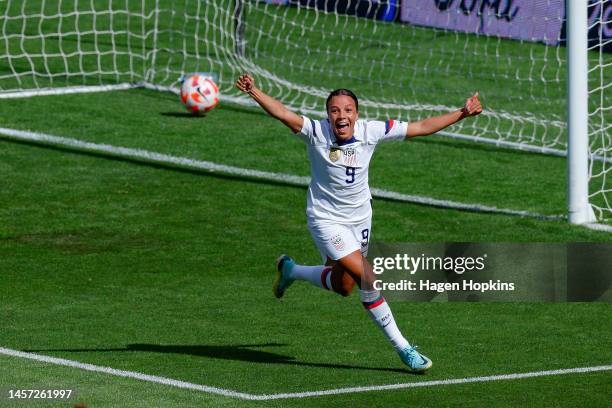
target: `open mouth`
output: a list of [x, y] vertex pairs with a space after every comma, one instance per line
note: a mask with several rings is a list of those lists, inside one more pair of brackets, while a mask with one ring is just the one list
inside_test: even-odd
[[350, 123], [343, 121], [341, 122], [336, 123], [336, 129], [340, 131], [341, 130], [348, 129]]

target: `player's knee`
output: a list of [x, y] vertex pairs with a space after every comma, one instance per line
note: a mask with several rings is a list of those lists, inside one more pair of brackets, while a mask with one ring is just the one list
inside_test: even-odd
[[333, 291], [344, 297], [349, 296], [351, 293], [355, 285], [355, 281], [353, 277], [337, 262], [332, 269], [331, 280]]
[[347, 297], [351, 294], [352, 290], [352, 288], [349, 289], [342, 287], [337, 290], [336, 289], [336, 294], [337, 293], [343, 297]]
[[337, 291], [337, 293], [344, 297], [346, 297], [350, 295], [355, 285], [355, 283], [352, 279], [348, 280], [349, 279], [344, 279], [341, 286], [340, 287]]

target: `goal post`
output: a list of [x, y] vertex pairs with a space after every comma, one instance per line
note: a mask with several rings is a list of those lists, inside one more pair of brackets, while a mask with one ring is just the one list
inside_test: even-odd
[[588, 163], [589, 159], [588, 100], [588, 55], [587, 51], [588, 39], [587, 8], [584, 0], [567, 0], [567, 35], [568, 57], [568, 147], [567, 151], [568, 175], [568, 218], [570, 223], [581, 224], [595, 222], [595, 216], [589, 202], [589, 182]]
[[479, 91], [485, 104], [484, 114], [453, 126], [444, 136], [503, 147], [568, 157], [567, 186], [568, 218], [571, 223], [612, 222], [612, 0], [251, 0], [0, 0], [0, 99], [41, 94], [114, 90], [139, 86], [177, 92], [182, 75], [193, 72], [215, 72], [221, 92], [227, 102], [250, 103], [234, 87], [235, 78], [242, 72], [252, 73], [267, 92], [298, 112], [323, 116], [326, 95], [337, 87], [353, 88], [360, 96], [360, 116], [372, 119], [392, 118], [413, 121], [454, 109], [475, 91]]

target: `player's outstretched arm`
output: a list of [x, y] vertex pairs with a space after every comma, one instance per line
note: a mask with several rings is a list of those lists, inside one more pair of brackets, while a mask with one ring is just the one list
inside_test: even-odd
[[303, 117], [291, 111], [282, 104], [281, 102], [266, 94], [255, 86], [255, 80], [249, 74], [244, 74], [240, 76], [236, 82], [236, 87], [243, 92], [247, 94], [252, 98], [269, 114], [273, 117], [279, 120], [288, 127], [295, 133], [300, 132], [303, 126]]
[[407, 130], [406, 137], [409, 138], [419, 136], [426, 136], [437, 132], [467, 117], [477, 115], [482, 112], [482, 107], [480, 102], [478, 99], [478, 92], [477, 92], [465, 101], [466, 102], [463, 108], [459, 110], [438, 116], [425, 119], [417, 122], [409, 123]]

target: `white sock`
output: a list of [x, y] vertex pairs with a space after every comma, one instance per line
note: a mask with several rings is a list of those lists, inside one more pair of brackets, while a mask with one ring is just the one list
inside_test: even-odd
[[370, 316], [377, 326], [382, 330], [389, 340], [394, 348], [399, 351], [409, 346], [408, 341], [404, 338], [396, 324], [390, 308], [382, 295], [376, 290], [369, 291], [365, 290], [361, 290], [360, 293], [362, 303]]
[[300, 265], [295, 264], [291, 271], [291, 274], [294, 279], [307, 281], [317, 287], [333, 291], [331, 283], [331, 267], [323, 265], [314, 266]]

